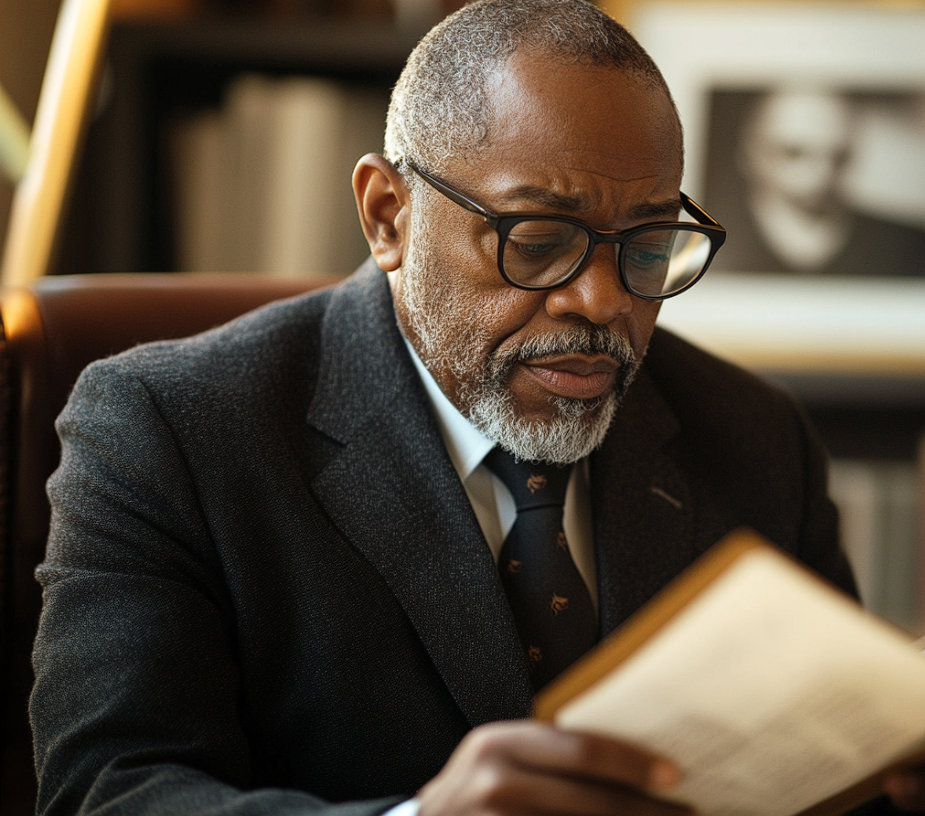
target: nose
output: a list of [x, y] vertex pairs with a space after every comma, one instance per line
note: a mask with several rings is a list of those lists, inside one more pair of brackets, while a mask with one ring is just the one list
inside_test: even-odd
[[546, 300], [546, 312], [555, 319], [569, 319], [578, 316], [597, 324], [608, 324], [621, 317], [625, 317], [633, 310], [635, 298], [624, 287], [619, 272], [617, 262], [618, 244], [602, 243], [597, 246], [582, 271], [566, 285], [550, 291]]

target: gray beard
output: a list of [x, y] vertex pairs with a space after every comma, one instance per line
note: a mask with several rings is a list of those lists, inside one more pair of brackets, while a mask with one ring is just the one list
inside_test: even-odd
[[[487, 437], [519, 459], [565, 465], [583, 459], [603, 443], [615, 412], [638, 368], [635, 355], [625, 339], [602, 326], [585, 324], [573, 326], [561, 334], [537, 336], [514, 349], [491, 353], [478, 380], [465, 381], [460, 402], [465, 404], [464, 416]], [[576, 353], [592, 355], [603, 353], [620, 362], [613, 390], [598, 398], [583, 400], [550, 394], [548, 399], [554, 415], [545, 422], [528, 420], [517, 414], [515, 401], [507, 385], [511, 369], [520, 362], [554, 355]]]
[[[401, 275], [402, 294], [409, 323], [420, 343], [414, 344], [418, 355], [446, 394], [448, 383], [440, 381], [443, 372], [448, 370], [459, 385], [456, 407], [482, 434], [519, 459], [565, 465], [586, 457], [603, 443], [615, 412], [641, 364], [626, 339], [604, 326], [588, 323], [572, 325], [559, 333], [533, 337], [516, 347], [485, 353], [492, 341], [480, 320], [472, 318], [480, 314], [479, 303], [461, 304], [442, 276], [430, 267], [419, 254], [411, 252], [404, 262]], [[614, 390], [593, 400], [572, 399], [550, 394], [549, 399], [554, 415], [547, 421], [528, 420], [518, 414], [516, 402], [508, 386], [509, 374], [519, 362], [552, 355], [577, 353], [590, 355], [605, 354], [619, 363]]]

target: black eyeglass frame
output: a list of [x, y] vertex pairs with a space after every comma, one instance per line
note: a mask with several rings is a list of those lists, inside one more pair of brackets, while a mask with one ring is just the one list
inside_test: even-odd
[[[439, 192], [458, 205], [482, 218], [498, 235], [497, 267], [506, 283], [516, 288], [529, 291], [550, 290], [567, 284], [581, 273], [599, 243], [620, 244], [617, 265], [623, 286], [634, 296], [647, 300], [658, 301], [668, 299], [686, 291], [702, 278], [726, 237], [726, 230], [711, 216], [684, 193], [680, 191], [680, 198], [683, 209], [696, 220], [696, 224], [672, 221], [647, 223], [625, 230], [599, 231], [579, 220], [566, 217], [518, 213], [496, 214], [483, 207], [464, 194], [405, 158], [402, 162]], [[699, 274], [677, 290], [666, 294], [654, 295], [638, 292], [630, 284], [624, 271], [626, 246], [635, 238], [646, 233], [677, 228], [703, 234], [710, 238], [711, 250]], [[515, 226], [525, 221], [549, 221], [566, 223], [582, 229], [589, 238], [585, 253], [568, 274], [555, 283], [533, 286], [516, 282], [509, 277], [504, 269], [503, 256], [508, 237]]]

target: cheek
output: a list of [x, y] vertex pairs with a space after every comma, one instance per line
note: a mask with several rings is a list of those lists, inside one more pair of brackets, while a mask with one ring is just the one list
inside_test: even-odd
[[479, 219], [456, 208], [449, 212], [437, 209], [427, 232], [426, 240], [422, 242], [421, 251], [425, 256], [421, 265], [429, 270], [435, 287], [456, 298], [471, 298], [491, 293], [500, 283], [504, 283], [496, 269], [494, 233], [486, 235], [486, 230], [478, 229]]
[[462, 291], [469, 291], [481, 297], [491, 298], [509, 288], [497, 270], [496, 253], [497, 241], [494, 232], [477, 231], [459, 231], [446, 245], [441, 253], [440, 266], [452, 280], [455, 287]]
[[628, 338], [632, 347], [638, 358], [642, 359], [645, 354], [650, 339], [653, 332], [662, 303], [661, 301], [646, 301], [637, 299], [633, 311], [627, 320], [627, 326]]
[[542, 308], [543, 296], [518, 290], [504, 283], [501, 288], [496, 288], [490, 295], [484, 294], [477, 310], [473, 311], [473, 318], [479, 322], [486, 336], [490, 336], [492, 340], [492, 350], [502, 348], [509, 342], [518, 346], [523, 340], [522, 331]]
[[497, 266], [497, 237], [493, 231], [479, 230], [469, 234], [461, 234], [432, 251], [430, 268], [440, 279], [434, 287], [446, 301], [441, 307], [456, 319], [463, 319], [467, 325], [459, 328], [468, 334], [490, 339], [493, 347], [525, 325], [542, 305], [543, 296], [514, 288], [503, 279]]
[[477, 217], [452, 205], [447, 209], [439, 202], [429, 213], [428, 228], [418, 230], [412, 255], [419, 253], [412, 274], [423, 275], [421, 285], [426, 294], [422, 306], [435, 318], [445, 320], [444, 327], [472, 351], [478, 349], [480, 356], [491, 352], [526, 325], [542, 309], [544, 298], [542, 293], [531, 293], [511, 287], [502, 277], [497, 266], [497, 234]]

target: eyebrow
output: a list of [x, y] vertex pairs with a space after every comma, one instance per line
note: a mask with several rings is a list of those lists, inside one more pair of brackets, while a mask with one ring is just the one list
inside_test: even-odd
[[571, 210], [580, 210], [590, 208], [590, 203], [585, 196], [577, 195], [567, 195], [554, 192], [546, 188], [531, 186], [522, 186], [510, 191], [503, 196], [504, 200], [512, 201], [525, 199], [540, 205], [555, 208]]
[[[509, 201], [528, 200], [538, 205], [561, 210], [579, 211], [591, 209], [591, 201], [583, 195], [568, 195], [557, 193], [545, 188], [532, 186], [523, 186], [510, 191], [502, 197]], [[681, 209], [681, 199], [671, 199], [663, 202], [647, 202], [631, 207], [627, 215], [628, 220], [676, 220]]]
[[639, 219], [648, 219], [657, 220], [667, 218], [673, 220], [677, 218], [682, 206], [679, 198], [661, 202], [644, 203], [631, 208], [629, 214], [630, 219], [634, 220]]

